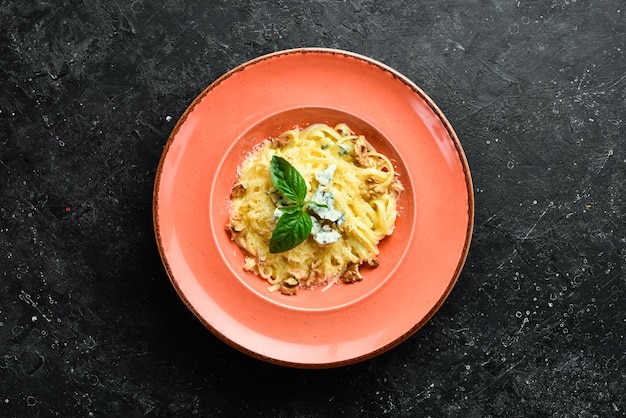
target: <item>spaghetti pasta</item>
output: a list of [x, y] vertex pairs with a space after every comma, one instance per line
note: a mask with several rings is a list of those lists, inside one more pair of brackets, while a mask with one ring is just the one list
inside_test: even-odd
[[[329, 286], [340, 281], [349, 283], [363, 279], [358, 267], [365, 263], [374, 267], [378, 265], [378, 242], [393, 232], [397, 213], [396, 207], [402, 186], [389, 158], [375, 149], [362, 135], [357, 135], [344, 123], [332, 127], [325, 124], [313, 124], [301, 130], [297, 128], [286, 131], [277, 137], [265, 141], [252, 151], [239, 167], [237, 179], [231, 193], [228, 229], [232, 239], [245, 253], [244, 268], [268, 281], [270, 291], [278, 290], [286, 294], [294, 294], [298, 288], [311, 288], [325, 284]], [[274, 155], [282, 157], [293, 165], [307, 182], [310, 201], [323, 203], [323, 207], [310, 205], [308, 209], [313, 225], [310, 237], [296, 247], [282, 253], [271, 253], [269, 249], [270, 238], [281, 212], [278, 208], [286, 205], [284, 196], [274, 187], [270, 178], [270, 161]]]

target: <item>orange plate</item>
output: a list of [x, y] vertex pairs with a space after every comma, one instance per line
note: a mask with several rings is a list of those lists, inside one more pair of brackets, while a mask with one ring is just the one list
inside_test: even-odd
[[[161, 256], [170, 280], [185, 303], [209, 330], [231, 346], [265, 361], [296, 367], [332, 367], [354, 363], [377, 355], [402, 342], [424, 325], [443, 303], [458, 278], [468, 252], [473, 224], [473, 193], [469, 168], [458, 138], [442, 113], [425, 93], [401, 74], [374, 60], [345, 51], [307, 48], [278, 52], [252, 60], [223, 75], [194, 100], [177, 123], [165, 147], [156, 176], [153, 211], [156, 236]], [[267, 282], [243, 270], [243, 255], [224, 230], [228, 219], [229, 192], [235, 180], [238, 165], [257, 143], [294, 127], [318, 122], [333, 124], [345, 122], [358, 133], [366, 135], [373, 145], [393, 159], [405, 189], [400, 199], [395, 233], [381, 242], [378, 269], [363, 269], [364, 281], [350, 285], [336, 285], [322, 293], [321, 288], [299, 291], [297, 297], [267, 292]]]

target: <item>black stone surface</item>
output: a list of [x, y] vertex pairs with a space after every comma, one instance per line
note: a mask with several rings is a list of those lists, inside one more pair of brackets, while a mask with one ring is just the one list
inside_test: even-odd
[[[626, 415], [626, 186], [626, 4], [618, 0], [482, 1], [267, 0], [209, 1], [24, 1], [0, 1], [0, 417], [55, 416], [248, 416], [271, 417], [355, 416], [482, 417], [610, 417]], [[475, 234], [467, 263], [456, 287], [436, 316], [419, 332], [394, 350], [364, 363], [332, 370], [293, 370], [266, 364], [238, 353], [207, 332], [178, 299], [162, 268], [152, 231], [151, 204], [153, 181], [161, 151], [175, 122], [195, 96], [224, 72], [260, 54], [300, 46], [337, 47], [370, 56], [400, 71], [424, 89], [444, 111], [460, 137], [472, 169], [476, 198]]]

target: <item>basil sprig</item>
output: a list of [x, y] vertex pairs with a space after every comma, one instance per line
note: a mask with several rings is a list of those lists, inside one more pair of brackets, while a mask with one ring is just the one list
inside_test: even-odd
[[270, 167], [270, 175], [273, 185], [289, 200], [298, 204], [302, 204], [306, 196], [307, 188], [305, 180], [297, 170], [287, 161], [284, 158], [274, 155], [271, 160]]
[[278, 253], [287, 251], [301, 244], [310, 234], [312, 227], [312, 221], [309, 214], [305, 210], [306, 205], [310, 204], [314, 204], [321, 207], [327, 207], [326, 205], [317, 203], [312, 201], [306, 201], [307, 187], [306, 182], [300, 173], [287, 161], [284, 158], [274, 155], [271, 160], [270, 165], [270, 177], [273, 184], [292, 204], [278, 208], [283, 213], [277, 223], [270, 240], [270, 253]]

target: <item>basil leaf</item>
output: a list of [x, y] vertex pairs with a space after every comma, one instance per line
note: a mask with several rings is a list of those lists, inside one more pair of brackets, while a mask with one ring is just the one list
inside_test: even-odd
[[284, 213], [279, 219], [270, 240], [270, 253], [278, 253], [290, 250], [303, 242], [310, 234], [312, 227], [312, 222], [309, 215], [300, 210], [292, 213], [288, 212]]
[[307, 206], [308, 205], [314, 205], [321, 208], [328, 208], [328, 206], [329, 205], [320, 203], [313, 201], [307, 201], [303, 203], [303, 207]]
[[287, 161], [281, 157], [274, 155], [272, 158], [270, 165], [270, 175], [273, 185], [288, 199], [298, 204], [302, 204], [306, 196], [307, 188], [305, 180], [297, 170]]
[[302, 206], [297, 205], [294, 205], [290, 206], [286, 206], [278, 207], [279, 210], [284, 213], [294, 213], [300, 211], [302, 211]]

